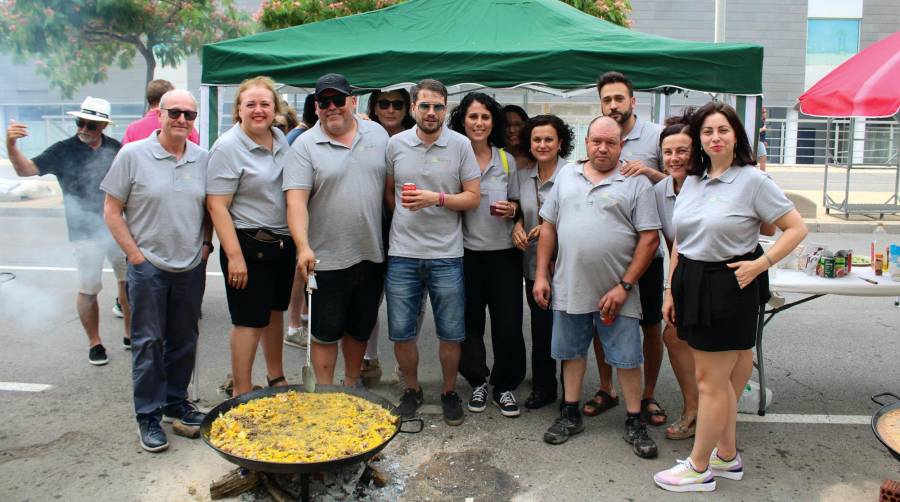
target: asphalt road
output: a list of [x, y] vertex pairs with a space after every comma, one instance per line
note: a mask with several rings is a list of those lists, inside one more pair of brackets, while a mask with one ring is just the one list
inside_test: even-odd
[[[374, 494], [377, 500], [564, 500], [702, 500], [832, 500], [837, 501], [876, 500], [882, 479], [900, 479], [900, 463], [888, 455], [865, 423], [845, 424], [782, 423], [784, 413], [808, 416], [847, 415], [857, 418], [836, 421], [861, 422], [877, 409], [868, 396], [885, 391], [900, 393], [900, 311], [889, 298], [824, 297], [778, 315], [767, 328], [767, 369], [775, 397], [766, 422], [740, 422], [738, 431], [747, 473], [741, 482], [721, 480], [716, 493], [704, 496], [674, 496], [653, 486], [651, 475], [689, 454], [690, 441], [665, 441], [662, 428], [651, 431], [660, 444], [660, 458], [640, 461], [622, 440], [623, 406], [587, 421], [586, 431], [563, 446], [546, 446], [540, 438], [557, 413], [552, 406], [508, 420], [491, 407], [481, 415], [469, 414], [462, 427], [447, 427], [436, 415], [426, 415], [427, 429], [419, 435], [398, 436], [384, 452], [393, 477], [387, 491]], [[109, 313], [115, 294], [112, 274], [104, 274], [100, 328], [112, 361], [103, 368], [87, 364], [87, 344], [74, 310], [75, 272], [47, 270], [10, 270], [14, 267], [70, 267], [74, 265], [62, 218], [0, 218], [0, 271], [14, 271], [16, 279], [0, 286], [0, 382], [45, 383], [53, 387], [41, 392], [0, 392], [0, 501], [84, 500], [207, 500], [209, 482], [227, 472], [231, 466], [201, 443], [170, 435], [171, 447], [165, 454], [146, 454], [138, 445], [130, 395], [130, 354], [120, 348], [121, 323]], [[215, 389], [229, 371], [228, 338], [229, 324], [221, 277], [210, 275], [201, 320], [199, 388], [202, 406], [212, 406], [223, 398]], [[438, 404], [439, 374], [430, 313], [420, 342], [423, 385], [427, 404]], [[680, 393], [666, 361], [656, 395], [673, 418], [680, 411]], [[865, 235], [816, 234], [808, 240], [837, 247], [865, 248]], [[288, 377], [297, 382], [304, 352], [286, 347]], [[382, 327], [382, 359], [387, 375], [393, 370], [394, 361]], [[400, 395], [397, 385], [386, 381], [375, 391], [393, 399]], [[258, 357], [253, 379], [264, 383], [262, 355]], [[597, 382], [592, 361], [584, 397]], [[531, 385], [527, 379], [516, 393], [522, 401]], [[467, 398], [468, 386], [460, 379], [457, 390]], [[215, 260], [208, 271], [219, 271]]]

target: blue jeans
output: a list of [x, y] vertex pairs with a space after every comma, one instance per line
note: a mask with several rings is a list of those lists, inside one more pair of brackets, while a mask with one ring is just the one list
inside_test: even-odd
[[129, 264], [126, 276], [128, 301], [131, 306], [132, 369], [134, 406], [138, 419], [161, 416], [163, 407], [183, 403], [187, 398], [187, 388], [194, 366], [200, 310], [205, 286], [206, 264], [202, 262], [192, 270], [176, 273], [161, 270], [146, 261], [136, 266]]
[[416, 327], [424, 290], [427, 289], [431, 301], [437, 335], [440, 340], [450, 342], [462, 342], [465, 338], [465, 296], [462, 258], [436, 259], [418, 259], [398, 257], [389, 257], [385, 291], [387, 302], [389, 337], [390, 341], [399, 342], [415, 340], [417, 335]]
[[568, 360], [585, 358], [593, 337], [599, 336], [604, 350], [606, 362], [615, 368], [628, 369], [639, 367], [643, 362], [643, 350], [639, 320], [633, 317], [617, 316], [611, 326], [603, 325], [600, 313], [571, 314], [554, 310], [553, 317], [551, 352], [553, 358], [559, 360]]

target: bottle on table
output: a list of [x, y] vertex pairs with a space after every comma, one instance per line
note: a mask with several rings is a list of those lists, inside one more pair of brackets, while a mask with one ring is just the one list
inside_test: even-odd
[[885, 254], [884, 254], [887, 243], [887, 234], [883, 223], [879, 222], [872, 234], [870, 246], [870, 260], [873, 268], [877, 273], [875, 262], [876, 264], [876, 254], [881, 253], [882, 255], [882, 268], [886, 262], [887, 263]]

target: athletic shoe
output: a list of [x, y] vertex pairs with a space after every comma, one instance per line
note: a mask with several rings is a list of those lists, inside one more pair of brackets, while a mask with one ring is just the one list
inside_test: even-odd
[[486, 408], [488, 389], [488, 385], [486, 382], [472, 389], [472, 393], [467, 405], [468, 410], [475, 413], [483, 412]]
[[516, 401], [514, 394], [510, 391], [504, 391], [500, 395], [498, 400], [496, 395], [492, 400], [494, 405], [498, 407], [503, 416], [514, 418], [520, 416], [520, 409]]
[[127, 350], [131, 350], [132, 346], [131, 341], [131, 339], [127, 337], [123, 337], [123, 343], [122, 341], [123, 349]]
[[464, 420], [464, 414], [462, 409], [461, 400], [455, 391], [451, 391], [441, 395], [443, 419], [448, 425], [455, 426], [461, 425]]
[[563, 402], [560, 411], [560, 415], [554, 422], [548, 430], [544, 433], [543, 438], [545, 442], [556, 445], [564, 443], [572, 436], [581, 432], [584, 430], [583, 420], [578, 403], [573, 404]]
[[289, 327], [287, 333], [284, 338], [284, 344], [287, 345], [303, 349], [307, 349], [307, 333], [305, 327]]
[[529, 409], [538, 409], [543, 407], [556, 401], [557, 397], [556, 393], [550, 393], [538, 390], [533, 390], [526, 400], [524, 406]]
[[114, 306], [112, 307], [112, 311], [113, 315], [119, 318], [124, 318], [124, 314], [118, 297], [117, 296]]
[[679, 492], [706, 492], [715, 490], [716, 486], [716, 481], [709, 467], [704, 472], [697, 472], [689, 458], [685, 460], [678, 460], [675, 466], [667, 470], [661, 471], [654, 475], [654, 482], [660, 487], [668, 491]]
[[100, 366], [108, 364], [108, 359], [105, 348], [102, 344], [98, 344], [90, 348], [89, 353], [89, 363], [96, 366]]
[[732, 480], [741, 480], [743, 476], [743, 467], [741, 457], [739, 451], [732, 460], [726, 461], [720, 457], [716, 447], [710, 456], [709, 467], [714, 477], [720, 477]]
[[176, 405], [164, 407], [163, 420], [166, 423], [172, 423], [176, 420], [180, 420], [184, 425], [191, 426], [200, 426], [206, 414], [198, 410], [194, 404], [187, 401]]
[[158, 419], [154, 418], [149, 418], [138, 421], [138, 434], [141, 446], [145, 450], [151, 452], [159, 452], [168, 448], [169, 444], [165, 433], [160, 425]]
[[641, 458], [655, 458], [658, 454], [658, 449], [656, 444], [649, 435], [647, 430], [646, 423], [638, 416], [630, 416], [626, 419], [625, 432], [623, 439], [631, 445], [635, 454]]
[[416, 410], [423, 404], [423, 393], [421, 388], [418, 390], [406, 388], [400, 400], [397, 411], [403, 419], [409, 419], [414, 417]]
[[382, 375], [382, 370], [378, 359], [364, 359], [360, 374], [361, 381], [364, 387], [369, 388], [379, 385]]

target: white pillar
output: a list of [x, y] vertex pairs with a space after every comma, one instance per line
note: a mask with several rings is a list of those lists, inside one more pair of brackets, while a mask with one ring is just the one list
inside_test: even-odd
[[852, 138], [854, 142], [853, 147], [853, 156], [852, 161], [854, 165], [856, 165], [864, 163], [865, 145], [865, 139], [866, 119], [861, 117], [854, 120], [855, 125]]
[[798, 125], [799, 115], [797, 110], [790, 108], [787, 111], [786, 120], [784, 125], [785, 131], [783, 149], [784, 154], [783, 159], [783, 164], [796, 164], [797, 152], [797, 146], [799, 123]]

